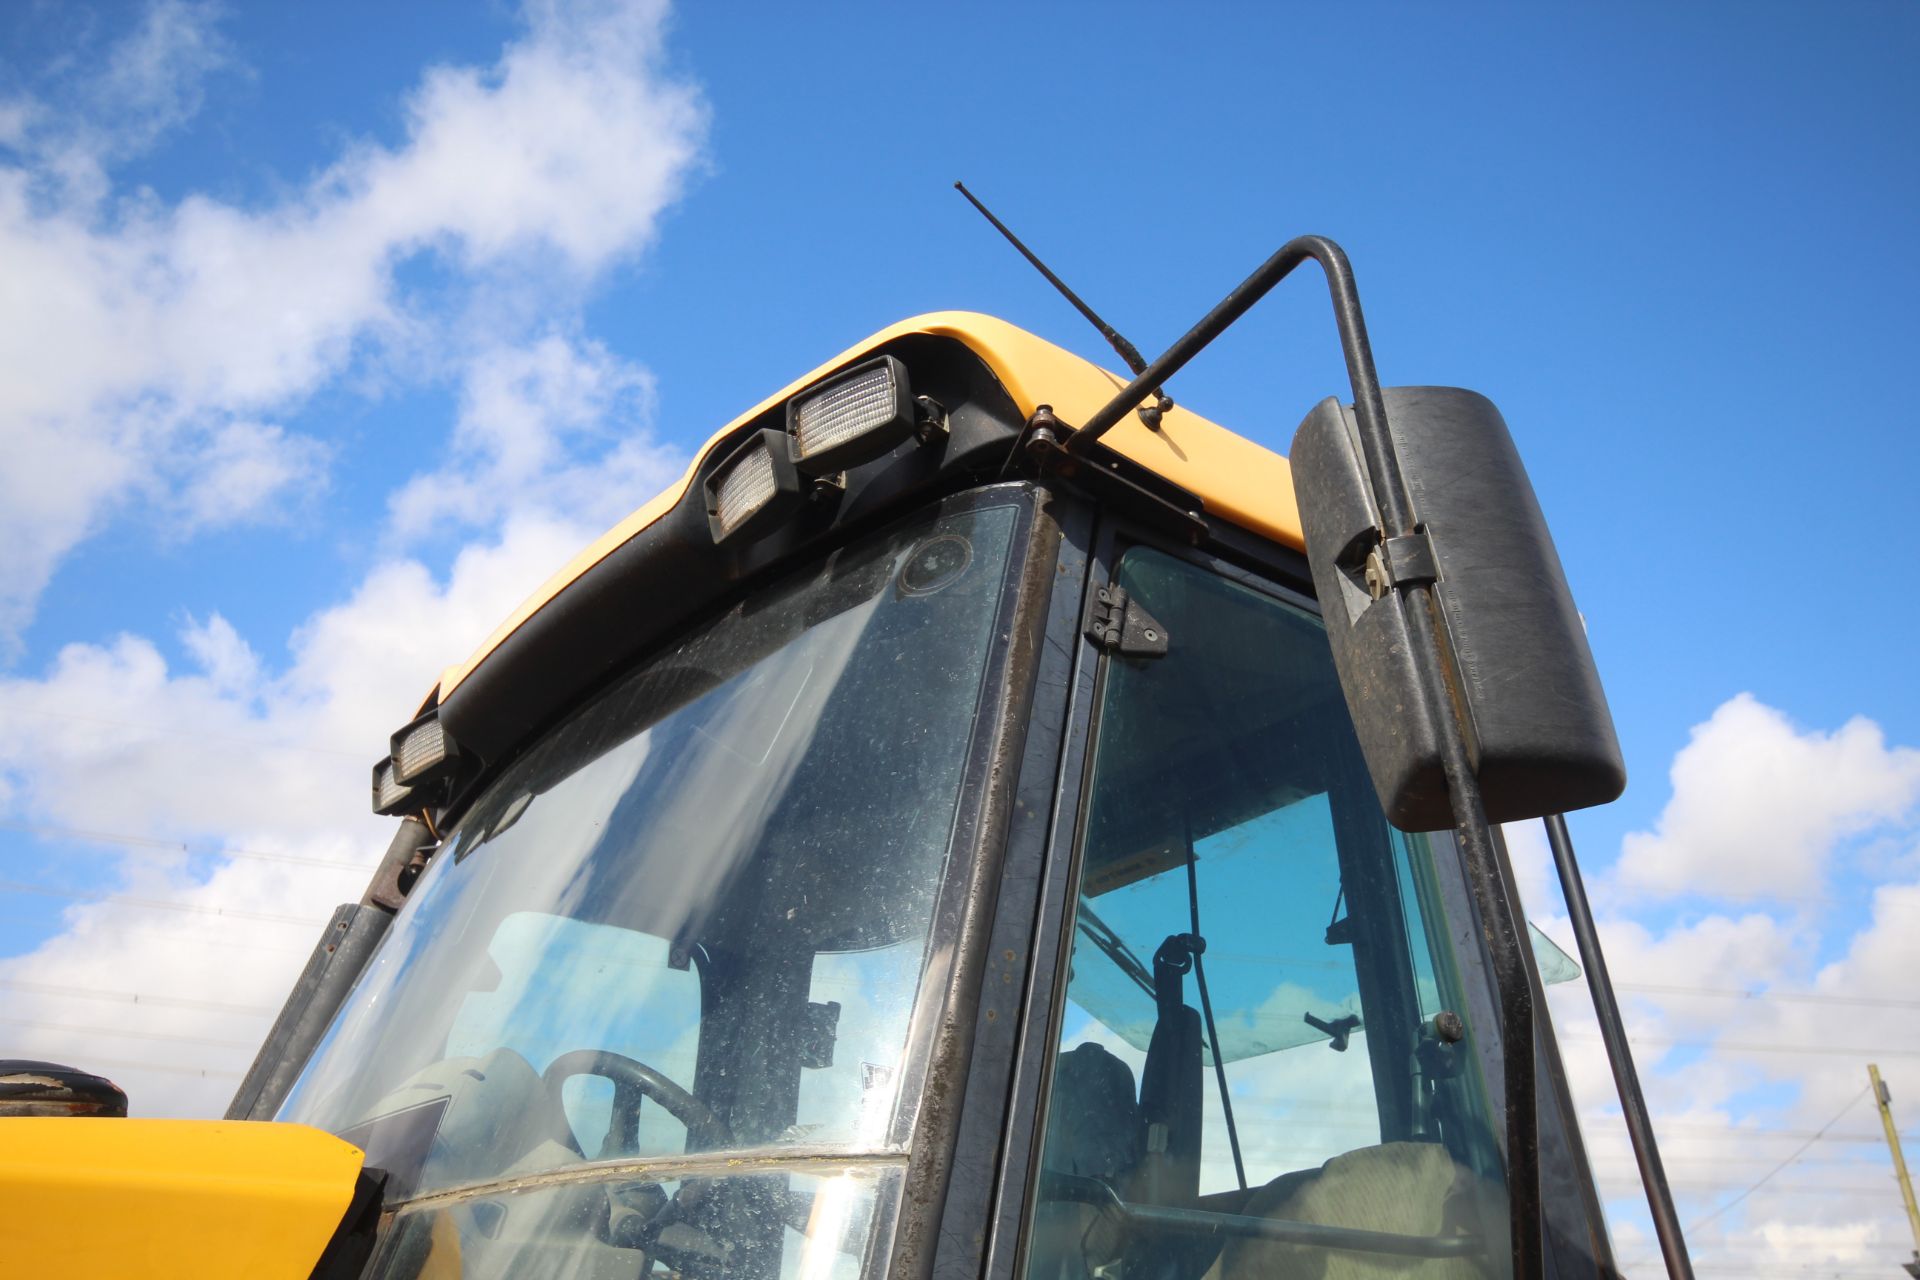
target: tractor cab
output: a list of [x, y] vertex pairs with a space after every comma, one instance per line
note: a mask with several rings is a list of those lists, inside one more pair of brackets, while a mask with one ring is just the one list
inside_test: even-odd
[[[1343, 255], [1312, 236], [1291, 244], [1131, 384], [1003, 322], [960, 312], [921, 317], [879, 333], [761, 403], [712, 438], [682, 479], [576, 557], [407, 717], [372, 768], [372, 802], [399, 830], [361, 901], [340, 907], [228, 1114], [348, 1145], [362, 1164], [312, 1276], [393, 1280], [527, 1276], [635, 1280], [1251, 1280], [1278, 1277], [1502, 1280], [1616, 1275], [1539, 985], [1568, 961], [1528, 945], [1495, 822], [1605, 802], [1625, 781], [1591, 660], [1529, 487], [1496, 410], [1471, 392], [1378, 387]], [[1289, 461], [1172, 403], [1160, 384], [1280, 277], [1310, 257], [1327, 269], [1355, 390], [1308, 413]]]

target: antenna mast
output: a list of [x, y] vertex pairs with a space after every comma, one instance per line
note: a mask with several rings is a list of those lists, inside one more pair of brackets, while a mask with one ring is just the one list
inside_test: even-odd
[[[1018, 251], [1099, 331], [1135, 375], [1145, 371], [1147, 363], [1133, 344], [1109, 325], [1062, 280], [1053, 272], [961, 182], [955, 181], [954, 186], [1008, 241]], [[1139, 418], [1152, 430], [1159, 430], [1164, 413], [1175, 405], [1162, 388], [1156, 387], [1153, 392], [1155, 404], [1138, 408]]]

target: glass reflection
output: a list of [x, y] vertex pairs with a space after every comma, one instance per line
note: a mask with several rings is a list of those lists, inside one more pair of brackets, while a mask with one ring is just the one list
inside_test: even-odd
[[715, 1280], [722, 1276], [762, 1280], [854, 1280], [888, 1244], [874, 1228], [882, 1193], [897, 1195], [899, 1172], [866, 1164], [829, 1175], [766, 1173], [652, 1182], [618, 1179], [463, 1198], [404, 1211], [398, 1215], [367, 1272], [369, 1280], [492, 1280], [536, 1276], [556, 1280], [636, 1280], [656, 1274]]
[[880, 1149], [896, 1116], [897, 1083], [1003, 588], [1017, 510], [1002, 506], [925, 519], [849, 549], [737, 607], [628, 675], [515, 763], [471, 809], [427, 871], [280, 1114], [344, 1134], [389, 1172], [388, 1201], [595, 1160], [632, 1160], [719, 1149]]

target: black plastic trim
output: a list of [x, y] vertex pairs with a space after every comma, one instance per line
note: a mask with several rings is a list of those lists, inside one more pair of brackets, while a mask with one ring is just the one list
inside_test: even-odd
[[[1065, 1006], [1064, 991], [1071, 941], [1072, 898], [1079, 871], [1081, 826], [1090, 779], [1089, 748], [1095, 736], [1105, 668], [1098, 649], [1074, 616], [1073, 636], [1066, 642], [1073, 656], [1070, 699], [1058, 768], [1052, 780], [1052, 817], [1046, 826], [1040, 897], [1010, 1103], [1005, 1123], [998, 1192], [986, 1242], [985, 1280], [1007, 1280], [1026, 1269], [1028, 1199], [1037, 1179], [1059, 1029]], [[1111, 520], [1102, 512], [1091, 530], [1081, 599], [1111, 583], [1115, 552]]]
[[811, 558], [932, 500], [994, 480], [1025, 423], [1011, 396], [980, 357], [955, 338], [913, 333], [877, 349], [904, 361], [916, 392], [933, 396], [947, 407], [948, 433], [925, 446], [911, 436], [889, 454], [846, 472], [846, 489], [837, 504], [805, 506], [787, 523], [748, 545], [733, 548], [714, 545], [705, 504], [705, 482], [739, 441], [758, 431], [783, 428], [786, 401], [768, 408], [707, 453], [687, 490], [672, 508], [574, 579], [510, 634], [438, 704], [442, 723], [470, 762], [442, 819], [448, 819], [516, 753], [631, 664], [789, 565]]
[[1033, 676], [1024, 745], [1008, 793], [1011, 799], [997, 876], [998, 896], [978, 990], [971, 1059], [931, 1267], [934, 1280], [968, 1280], [981, 1274], [1009, 1136], [1008, 1118], [1024, 1026], [1022, 1017], [1036, 965], [1034, 941], [1062, 754], [1073, 712], [1075, 637], [1084, 594], [1093, 509], [1073, 496], [1055, 495], [1042, 503], [1042, 523], [1055, 529], [1056, 553], [1041, 566], [1049, 579], [1046, 597], [1033, 602], [1044, 627]]
[[[953, 1179], [971, 1174], [957, 1158], [967, 1102], [981, 1055], [978, 1030], [999, 1020], [981, 993], [1003, 890], [1003, 862], [1014, 799], [1003, 781], [1016, 769], [1028, 742], [1036, 674], [1045, 645], [1046, 602], [1051, 591], [1060, 536], [1058, 527], [1040, 508], [1041, 491], [1023, 483], [980, 491], [980, 506], [1017, 492], [1025, 499], [998, 623], [1002, 640], [986, 673], [951, 850], [949, 873], [936, 909], [916, 1019], [934, 1015], [931, 1026], [919, 1025], [900, 1085], [901, 1096], [919, 1098], [909, 1130], [896, 1129], [890, 1140], [906, 1144], [910, 1152], [887, 1275], [926, 1277], [944, 1234], [943, 1217]], [[942, 505], [946, 511], [974, 506], [972, 494]]]

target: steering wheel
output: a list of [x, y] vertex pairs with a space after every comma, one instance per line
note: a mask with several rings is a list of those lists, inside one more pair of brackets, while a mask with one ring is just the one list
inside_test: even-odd
[[596, 1159], [638, 1154], [638, 1122], [642, 1098], [650, 1098], [688, 1129], [689, 1148], [698, 1149], [731, 1145], [730, 1130], [711, 1109], [685, 1089], [651, 1067], [620, 1054], [604, 1050], [585, 1049], [566, 1052], [555, 1058], [543, 1073], [543, 1083], [558, 1107], [564, 1082], [576, 1075], [595, 1075], [612, 1081], [615, 1091], [606, 1135]]

